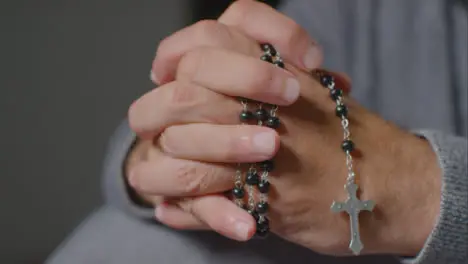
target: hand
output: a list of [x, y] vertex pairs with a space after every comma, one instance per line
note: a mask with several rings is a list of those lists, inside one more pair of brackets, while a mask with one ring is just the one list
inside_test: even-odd
[[[343, 187], [346, 174], [344, 155], [340, 149], [342, 132], [327, 91], [300, 69], [306, 69], [294, 57], [283, 52], [289, 73], [258, 60], [260, 51], [251, 33], [213, 23], [209, 25], [229, 30], [229, 41], [218, 41], [223, 38], [218, 31], [210, 36], [216, 39], [210, 48], [202, 48], [195, 43], [169, 55], [157, 55], [153, 68], [165, 66], [155, 74], [163, 85], [139, 99], [130, 109], [130, 122], [137, 133], [147, 139], [160, 135], [157, 146], [150, 146], [155, 157], [134, 167], [129, 177], [131, 184], [143, 195], [183, 198], [174, 205], [157, 206], [157, 216], [162, 222], [177, 228], [211, 228], [227, 236], [241, 240], [249, 239], [254, 228], [253, 219], [220, 194], [232, 187], [233, 167], [220, 164], [261, 161], [276, 155], [277, 167], [271, 180], [274, 190], [270, 197], [270, 215], [273, 231], [284, 238], [322, 253], [335, 254], [346, 254], [349, 237], [348, 219], [330, 212], [330, 205], [333, 200], [346, 199]], [[426, 142], [403, 131], [365, 110], [351, 99], [347, 99], [350, 112], [351, 130], [360, 154], [356, 159], [356, 170], [359, 176], [362, 199], [373, 199], [379, 206], [374, 215], [361, 215], [362, 240], [367, 245], [367, 253], [413, 254], [421, 248], [431, 229], [437, 214], [439, 195], [427, 195], [439, 191], [439, 172], [432, 152]], [[280, 151], [277, 132], [267, 128], [252, 126], [237, 126], [237, 115], [241, 108], [237, 101], [227, 96], [239, 96], [281, 105], [280, 114], [283, 126]], [[284, 25], [286, 18], [259, 4], [243, 1], [233, 6], [221, 19], [229, 17], [229, 12], [250, 10], [257, 7], [256, 18], [264, 13], [271, 14], [269, 26], [275, 21]], [[296, 81], [300, 87], [300, 99], [285, 92], [287, 87], [297, 86]], [[171, 37], [182, 44], [182, 36], [190, 36], [190, 28]], [[302, 41], [290, 41], [284, 50], [296, 51], [294, 45]], [[281, 50], [280, 40], [267, 39]], [[310, 39], [305, 35], [298, 34], [298, 39]], [[195, 142], [186, 135], [197, 135]], [[246, 14], [230, 16], [246, 18]], [[170, 37], [165, 43], [171, 43]]]
[[[204, 89], [196, 89], [197, 85], [188, 85], [182, 81], [173, 82], [180, 62], [189, 60], [184, 58], [191, 50], [193, 56], [197, 56], [195, 50], [205, 47], [209, 47], [242, 54], [255, 59], [254, 63], [259, 64], [258, 56], [262, 53], [257, 42], [245, 34], [252, 33], [259, 39], [273, 43], [282, 50], [283, 57], [290, 62], [303, 69], [312, 69], [320, 65], [322, 59], [321, 51], [307, 35], [304, 30], [291, 20], [265, 5], [244, 1], [239, 1], [231, 6], [221, 18], [219, 22], [215, 21], [203, 21], [180, 31], [166, 39], [160, 45], [152, 68], [152, 79], [161, 86], [158, 90], [148, 94], [132, 106], [130, 112], [130, 123], [142, 122], [141, 118], [148, 118], [148, 122], [157, 121], [149, 127], [143, 128], [136, 124], [132, 124], [141, 138], [128, 159], [126, 169], [127, 175], [131, 175], [129, 171], [144, 170], [143, 160], [147, 166], [154, 164], [163, 174], [166, 167], [171, 170], [178, 167], [176, 175], [171, 172], [174, 177], [179, 177], [179, 187], [184, 189], [186, 193], [194, 193], [193, 189], [198, 188], [193, 179], [193, 167], [200, 173], [216, 171], [220, 174], [213, 178], [225, 183], [226, 188], [232, 188], [232, 182], [227, 183], [226, 178], [230, 179], [233, 172], [231, 167], [218, 165], [219, 170], [214, 170], [202, 163], [174, 158], [160, 151], [159, 147], [152, 146], [152, 137], [164, 130], [169, 124], [197, 119], [190, 116], [191, 109], [186, 109], [178, 115], [182, 120], [169, 120], [176, 115], [171, 111], [180, 111], [169, 101], [165, 101], [161, 108], [164, 112], [154, 111], [155, 116], [140, 115], [135, 108], [152, 108], [152, 105], [142, 106], [153, 103], [150, 97], [155, 96], [163, 98], [171, 97], [177, 105], [181, 104], [184, 97], [191, 96], [199, 100], [198, 105], [208, 106], [203, 109], [198, 107], [197, 111], [215, 112], [220, 108], [229, 108], [234, 109], [228, 120], [206, 114], [201, 121], [215, 123], [219, 121], [235, 125], [238, 121], [238, 102], [230, 98], [225, 98], [211, 91]], [[241, 211], [245, 218], [244, 233], [240, 235], [227, 228], [234, 219], [227, 214], [221, 214], [226, 218], [213, 217], [214, 221], [205, 221], [212, 228], [225, 235], [238, 240], [248, 240], [254, 231], [255, 226], [250, 216]], [[245, 97], [281, 104], [284, 99], [276, 93], [256, 90], [249, 87], [240, 87]], [[177, 228], [194, 228], [198, 229], [206, 227], [192, 217], [180, 217], [181, 211], [173, 210], [175, 220], [167, 224]], [[165, 197], [159, 195], [153, 195], [149, 192], [139, 191], [140, 196], [147, 202], [158, 206], [158, 212], [165, 208], [167, 204], [161, 204]], [[232, 209], [239, 212], [238, 207], [233, 207], [231, 202], [222, 197], [211, 197], [224, 202], [224, 213]], [[181, 193], [174, 191], [170, 193], [165, 193], [166, 196], [176, 196]], [[267, 71], [256, 76], [269, 78]], [[257, 20], [255, 24], [241, 23], [253, 19]], [[171, 191], [173, 187], [167, 188], [162, 185], [157, 188]], [[251, 72], [245, 68], [246, 73], [255, 76], [257, 71]], [[217, 98], [225, 99], [218, 105]], [[278, 70], [274, 70], [271, 74], [278, 74]], [[279, 71], [280, 76], [288, 73]], [[268, 64], [266, 70], [272, 69]], [[156, 165], [163, 163], [169, 166]], [[246, 20], [238, 20], [242, 16]], [[151, 189], [153, 184], [146, 186]], [[230, 89], [224, 89], [228, 94]], [[205, 104], [209, 101], [214, 104]], [[138, 177], [129, 177], [134, 180]], [[257, 85], [253, 82], [251, 86]]]

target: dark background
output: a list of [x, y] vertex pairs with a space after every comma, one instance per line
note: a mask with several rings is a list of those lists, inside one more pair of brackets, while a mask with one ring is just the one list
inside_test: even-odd
[[[232, 0], [202, 0], [198, 1], [192, 1], [193, 12], [193, 16], [192, 16], [194, 20], [205, 19], [214, 19], [218, 17], [229, 5], [229, 4], [233, 2]], [[260, 1], [275, 7], [281, 2], [278, 0], [262, 0]]]
[[83, 1], [69, 0], [16, 0], [0, 2], [0, 121], [0, 169], [0, 264], [39, 263], [95, 208], [102, 202], [100, 191], [100, 171], [107, 140], [116, 126], [125, 115], [129, 104], [140, 95], [152, 87], [148, 77], [152, 59], [159, 41], [172, 32], [200, 18], [216, 18], [230, 1], [216, 0], [195, 1], [181, 0], [122, 1], [118, 0]]

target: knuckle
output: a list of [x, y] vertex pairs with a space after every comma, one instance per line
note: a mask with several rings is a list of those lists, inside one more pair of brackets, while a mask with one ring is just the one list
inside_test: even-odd
[[168, 93], [165, 97], [167, 102], [169, 102], [166, 111], [169, 109], [169, 113], [173, 113], [173, 111], [180, 111], [186, 105], [190, 104], [196, 97], [195, 89], [191, 89], [188, 84], [182, 82], [178, 82], [171, 86], [171, 88], [163, 92]]
[[188, 213], [193, 215], [195, 214], [194, 203], [193, 198], [181, 198], [177, 204], [182, 210]]
[[[153, 95], [156, 99], [150, 103], [153, 107], [150, 109], [155, 109], [156, 104], [158, 106], [157, 111], [148, 111], [151, 116], [151, 119], [159, 121], [155, 122], [153, 124], [164, 124], [164, 122], [167, 122], [173, 118], [172, 113], [176, 113], [177, 108], [175, 108], [173, 104], [168, 103], [171, 95], [171, 89], [166, 89], [170, 87], [168, 86], [166, 87], [161, 87], [154, 90]], [[165, 127], [158, 127], [158, 129], [162, 129]]]
[[148, 132], [161, 132], [167, 124], [179, 116], [188, 106], [192, 105], [192, 101], [196, 96], [194, 89], [188, 89], [187, 85], [185, 85], [175, 82], [173, 82], [153, 90], [144, 95], [132, 103], [128, 109], [128, 122], [131, 129], [141, 136], [146, 134]]
[[195, 23], [194, 27], [197, 29], [202, 30], [202, 31], [208, 29], [215, 27], [219, 24], [218, 23], [216, 20], [207, 19], [203, 19], [205, 20], [201, 20]]
[[203, 117], [205, 117], [204, 112], [208, 112], [205, 116], [211, 116], [211, 112], [205, 111], [200, 107], [205, 105], [213, 96], [210, 97], [209, 91], [208, 91], [202, 87], [188, 81], [175, 81], [164, 87], [164, 89], [158, 88], [159, 92], [158, 97], [159, 97], [158, 104], [152, 104], [157, 106], [158, 111], [152, 111], [151, 115], [154, 115], [153, 120], [157, 120], [157, 122], [152, 122], [165, 125], [159, 129], [167, 129], [170, 125], [179, 124], [188, 121], [193, 122]]
[[200, 168], [195, 164], [189, 164], [187, 163], [178, 168], [176, 175], [177, 178], [176, 181], [180, 188], [182, 192], [188, 195], [195, 195], [207, 189], [207, 184], [212, 176], [213, 172], [204, 168]]
[[176, 75], [178, 80], [195, 80], [198, 74], [199, 69], [202, 67], [203, 63], [206, 58], [207, 54], [207, 48], [197, 48], [184, 54], [181, 59], [178, 66]]
[[213, 39], [213, 36], [216, 36], [216, 33], [220, 31], [222, 27], [219, 25], [222, 25], [218, 22], [214, 20], [202, 20], [198, 22], [193, 26], [193, 28], [195, 37], [198, 39], [204, 40], [209, 39]]
[[185, 163], [178, 168], [175, 174], [176, 180], [175, 178], [176, 183], [180, 189], [183, 193], [190, 194], [196, 192], [198, 188], [198, 180], [196, 180], [196, 173], [197, 169], [192, 165], [194, 164], [189, 164]]
[[234, 1], [227, 9], [224, 14], [226, 16], [233, 18], [231, 21], [235, 24], [239, 24], [243, 23], [243, 22], [246, 17], [246, 16], [251, 9], [252, 1]]
[[223, 47], [229, 49], [236, 48], [235, 44], [239, 44], [239, 38], [231, 28], [217, 21], [211, 20], [203, 20], [196, 23], [193, 27], [195, 37], [198, 41], [201, 45], [213, 47]]

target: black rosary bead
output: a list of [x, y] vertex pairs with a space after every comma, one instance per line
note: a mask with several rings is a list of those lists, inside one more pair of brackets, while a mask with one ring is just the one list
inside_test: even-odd
[[266, 55], [261, 56], [261, 60], [269, 63], [273, 63], [273, 59], [270, 55], [264, 54]]
[[271, 56], [275, 56], [277, 55], [277, 51], [276, 50], [273, 46], [273, 45], [266, 43], [261, 45], [262, 49], [264, 52], [268, 52]]
[[259, 214], [254, 210], [248, 210], [248, 213], [254, 218], [257, 223], [258, 223], [258, 222], [260, 218]]
[[261, 169], [265, 171], [270, 172], [274, 169], [274, 161], [272, 160], [267, 160], [265, 161], [264, 161], [259, 164]]
[[334, 82], [334, 78], [330, 75], [324, 75], [320, 77], [320, 81], [323, 86], [327, 87], [331, 86]]
[[265, 217], [262, 222], [258, 221], [257, 220], [256, 231], [256, 236], [260, 237], [258, 238], [263, 238], [267, 236], [269, 233], [270, 229], [269, 222], [268, 218]]
[[259, 177], [257, 173], [255, 172], [248, 172], [246, 178], [246, 182], [247, 184], [252, 186], [254, 185], [258, 185], [259, 181]]
[[265, 180], [261, 181], [258, 185], [259, 192], [264, 194], [269, 192], [270, 187], [270, 183], [267, 181], [263, 181]]
[[[267, 236], [270, 232], [269, 221], [266, 217], [269, 207], [269, 205], [264, 196], [270, 191], [270, 183], [268, 180], [268, 173], [274, 169], [274, 162], [271, 160], [267, 160], [256, 164], [251, 164], [251, 168], [247, 172], [245, 179], [245, 184], [249, 187], [249, 191], [248, 195], [249, 203], [242, 203], [242, 208], [252, 215], [256, 222], [256, 237], [263, 238]], [[242, 122], [246, 123], [252, 119], [258, 120], [258, 125], [263, 125], [275, 129], [281, 125], [280, 119], [274, 115], [278, 106], [274, 105], [269, 105], [257, 102], [254, 102], [260, 105], [257, 110], [252, 112], [248, 111], [246, 105], [246, 100], [243, 103], [244, 108], [239, 117]], [[273, 64], [278, 67], [283, 68], [285, 67], [285, 63], [279, 58], [279, 54], [271, 44], [265, 43], [260, 45], [264, 53], [260, 58], [263, 61]], [[232, 191], [232, 195], [238, 199], [241, 199], [245, 197], [247, 193], [243, 187], [236, 186]], [[255, 185], [262, 194], [260, 201], [255, 205], [255, 197], [253, 197], [251, 191]], [[257, 173], [257, 169], [262, 173], [262, 177]], [[271, 109], [271, 115], [267, 109]]]
[[279, 67], [284, 69], [285, 67], [285, 66], [284, 62], [280, 61], [281, 60], [276, 60], [274, 63], [275, 65]]
[[268, 116], [268, 112], [265, 109], [261, 108], [259, 109], [255, 112], [255, 116], [257, 120], [262, 121], [263, 121], [267, 120]]
[[345, 105], [341, 104], [340, 104], [336, 106], [336, 115], [341, 118], [346, 117], [347, 117], [348, 111], [347, 107]]
[[248, 121], [252, 119], [253, 117], [253, 113], [250, 111], [242, 111], [240, 115], [240, 120], [243, 121]]
[[269, 227], [267, 227], [263, 229], [257, 229], [256, 234], [255, 234], [257, 238], [263, 239], [267, 237], [269, 233], [270, 230]]
[[232, 190], [232, 194], [235, 198], [240, 199], [241, 199], [245, 196], [245, 192], [243, 188], [242, 188], [237, 187]]
[[337, 88], [335, 89], [331, 89], [330, 92], [331, 98], [335, 101], [336, 101], [341, 97], [343, 96], [343, 91], [341, 89]]
[[279, 127], [281, 123], [278, 117], [274, 117], [272, 116], [268, 118], [266, 122], [266, 126], [270, 127], [271, 128], [275, 129]]
[[260, 214], [262, 215], [263, 214], [267, 213], [269, 206], [270, 205], [266, 202], [259, 202], [256, 207], [256, 211]]
[[349, 140], [344, 140], [342, 144], [342, 147], [343, 151], [350, 153], [351, 152], [354, 150], [354, 145], [353, 141]]

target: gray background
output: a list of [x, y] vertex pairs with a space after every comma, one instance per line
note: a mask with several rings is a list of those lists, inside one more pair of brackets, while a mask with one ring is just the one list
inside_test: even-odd
[[101, 202], [99, 182], [101, 164], [107, 139], [120, 120], [125, 116], [127, 108], [133, 99], [152, 87], [148, 79], [152, 58], [159, 40], [190, 21], [190, 13], [187, 7], [188, 0], [119, 1], [115, 0], [83, 1], [59, 0], [26, 1], [12, 0], [0, 2], [0, 118], [1, 122], [0, 147], [0, 264], [41, 263], [49, 252], [94, 208]]

